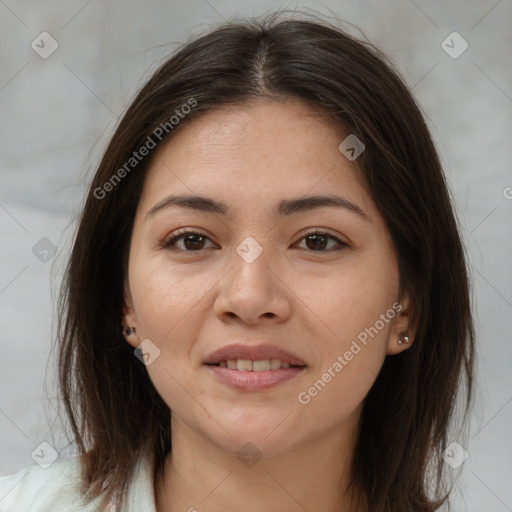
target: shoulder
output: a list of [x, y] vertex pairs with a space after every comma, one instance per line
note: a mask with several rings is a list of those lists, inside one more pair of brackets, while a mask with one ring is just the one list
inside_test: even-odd
[[[81, 489], [81, 458], [78, 456], [56, 462], [46, 469], [36, 465], [24, 468], [13, 474], [0, 477], [0, 512], [114, 512], [116, 507], [107, 506], [107, 511], [102, 511], [99, 506], [103, 492], [93, 500], [84, 498]], [[128, 491], [126, 512], [132, 512], [156, 512], [154, 497], [152, 465], [152, 458], [140, 457], [137, 462]]]
[[34, 512], [41, 511], [64, 512], [97, 510], [95, 500], [86, 502], [82, 496], [80, 482], [80, 457], [74, 457], [56, 462], [46, 469], [37, 465], [26, 467], [11, 475], [0, 477], [0, 512]]

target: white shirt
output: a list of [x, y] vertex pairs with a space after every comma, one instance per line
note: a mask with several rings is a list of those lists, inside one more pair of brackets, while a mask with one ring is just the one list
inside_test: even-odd
[[11, 475], [0, 477], [0, 512], [156, 512], [151, 464], [149, 459], [140, 457], [135, 467], [125, 502], [125, 507], [122, 511], [114, 504], [110, 504], [102, 511], [99, 506], [102, 495], [98, 496], [93, 500], [85, 501], [81, 494], [79, 487], [76, 483], [80, 477], [79, 456], [55, 462], [45, 470], [38, 465], [27, 467]]

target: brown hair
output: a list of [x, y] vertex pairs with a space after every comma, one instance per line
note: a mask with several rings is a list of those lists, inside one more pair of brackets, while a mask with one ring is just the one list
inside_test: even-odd
[[[152, 137], [159, 147], [182, 125], [219, 105], [240, 104], [261, 97], [304, 100], [364, 142], [366, 149], [357, 160], [374, 201], [383, 216], [395, 244], [400, 273], [400, 288], [410, 292], [413, 316], [418, 326], [413, 346], [398, 355], [388, 356], [364, 403], [352, 475], [354, 486], [362, 489], [367, 508], [373, 511], [436, 511], [448, 497], [442, 457], [461, 385], [465, 382], [464, 421], [472, 402], [474, 335], [466, 261], [442, 168], [422, 113], [393, 65], [377, 48], [320, 19], [280, 19], [278, 14], [263, 19], [231, 22], [181, 47], [144, 85], [128, 109], [106, 149], [91, 184], [79, 222], [59, 300], [58, 335], [60, 393], [82, 460], [84, 487], [94, 497], [112, 469], [109, 491], [124, 494], [138, 456], [151, 453], [156, 472], [171, 449], [170, 412], [121, 332], [123, 288], [134, 216], [152, 155], [127, 170], [126, 161]], [[191, 100], [196, 104], [172, 129], [168, 122], [165, 137], [155, 138], [154, 131]], [[124, 166], [123, 179], [112, 181], [113, 174]]]

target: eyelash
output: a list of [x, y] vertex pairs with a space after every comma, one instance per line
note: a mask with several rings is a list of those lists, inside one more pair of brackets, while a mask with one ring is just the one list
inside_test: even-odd
[[[205, 249], [200, 249], [191, 251], [178, 249], [174, 247], [175, 243], [187, 235], [199, 235], [211, 241], [207, 236], [200, 232], [189, 228], [184, 228], [179, 230], [170, 238], [166, 239], [160, 244], [160, 248], [175, 251], [179, 251], [187, 253], [200, 253]], [[341, 250], [349, 245], [338, 238], [330, 234], [317, 229], [314, 229], [301, 234], [300, 242], [307, 237], [314, 235], [321, 235], [336, 241], [338, 243], [338, 247], [334, 249], [320, 250], [310, 250], [307, 252], [318, 253], [327, 253]]]

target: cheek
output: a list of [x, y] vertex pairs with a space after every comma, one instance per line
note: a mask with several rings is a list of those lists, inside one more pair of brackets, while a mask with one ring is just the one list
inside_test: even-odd
[[180, 273], [178, 266], [156, 259], [151, 265], [146, 265], [145, 269], [133, 275], [132, 290], [141, 332], [146, 337], [153, 337], [161, 343], [170, 339], [187, 339], [182, 336], [177, 337], [176, 333], [195, 328], [198, 324], [194, 319], [201, 310], [208, 291], [212, 287], [208, 283], [208, 279], [212, 280], [212, 276], [206, 277], [198, 273]]
[[134, 272], [130, 277], [130, 283], [139, 329], [140, 340], [151, 340], [147, 344], [156, 356], [146, 368], [151, 381], [159, 394], [171, 409], [187, 401], [186, 387], [187, 377], [187, 368], [183, 361], [190, 361], [192, 348], [198, 336], [201, 323], [198, 317], [201, 313], [201, 299], [206, 294], [196, 278], [181, 279], [171, 272], [172, 266], [155, 262], [152, 266], [146, 262], [145, 267], [133, 265]]
[[307, 414], [308, 421], [312, 422], [311, 428], [316, 429], [315, 424], [323, 424], [324, 428], [328, 425], [334, 427], [345, 420], [353, 414], [369, 392], [385, 360], [389, 334], [394, 316], [391, 304], [381, 296], [379, 302], [374, 296], [372, 302], [362, 302], [356, 307], [357, 302], [348, 303], [332, 303], [329, 310], [330, 326], [336, 335], [324, 335], [317, 346], [319, 366], [314, 368], [296, 397], [297, 401]]
[[316, 412], [314, 414], [329, 416], [329, 404], [336, 403], [340, 405], [335, 415], [346, 416], [363, 400], [376, 378], [385, 359], [389, 335], [396, 312], [392, 307], [396, 299], [397, 287], [392, 267], [381, 267], [361, 264], [352, 267], [329, 282], [329, 292], [327, 296], [316, 293], [310, 296], [309, 306], [318, 313], [319, 322], [315, 328], [318, 341], [316, 349], [320, 363], [319, 367], [315, 368], [307, 388], [303, 389], [303, 401], [298, 396], [298, 401]]
[[346, 422], [357, 413], [363, 401], [375, 381], [381, 362], [373, 357], [371, 364], [367, 357], [366, 361], [354, 359], [340, 370], [333, 365], [328, 365], [324, 368], [325, 372], [319, 374], [317, 379], [312, 380], [309, 386], [301, 390], [297, 396], [297, 408], [302, 422], [310, 424], [306, 429], [321, 435], [326, 431], [338, 428]]
[[200, 326], [197, 316], [201, 308], [200, 298], [204, 295], [193, 280], [176, 279], [165, 265], [155, 265], [152, 271], [141, 273], [138, 277], [134, 276], [134, 284], [132, 289], [140, 330], [140, 336], [153, 342], [159, 355], [150, 365], [146, 366], [148, 374], [157, 392], [171, 409], [180, 411], [180, 404], [187, 403], [190, 398], [186, 391], [188, 370], [183, 361], [190, 361], [192, 346], [197, 338]]
[[[331, 353], [341, 350], [361, 333], [375, 324], [381, 314], [385, 314], [395, 301], [398, 290], [397, 285], [398, 280], [392, 269], [385, 267], [373, 268], [364, 262], [360, 264], [348, 265], [339, 272], [334, 272], [326, 279], [313, 283], [306, 279], [301, 281], [304, 290], [299, 295], [309, 310], [315, 313], [312, 317], [317, 319], [318, 328], [323, 334], [325, 351]], [[389, 331], [391, 316], [384, 326], [380, 325], [379, 330], [385, 334]], [[307, 294], [306, 290], [314, 290]]]

